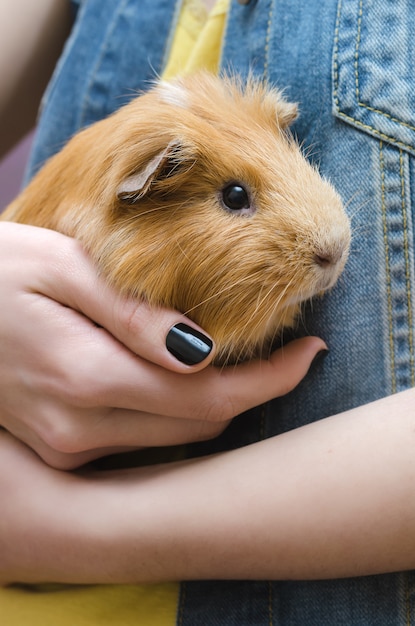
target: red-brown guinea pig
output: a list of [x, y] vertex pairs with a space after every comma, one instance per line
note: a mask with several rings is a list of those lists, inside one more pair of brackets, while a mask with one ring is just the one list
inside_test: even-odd
[[29, 185], [4, 212], [1, 218], [57, 230], [82, 242], [110, 283], [124, 294], [145, 299], [151, 304], [174, 308], [188, 315], [213, 337], [217, 345], [216, 363], [236, 362], [262, 353], [283, 328], [292, 324], [302, 302], [332, 287], [345, 265], [350, 243], [350, 225], [337, 192], [307, 161], [286, 128], [296, 118], [296, 106], [286, 102], [278, 91], [252, 79], [244, 86], [235, 78], [219, 78], [205, 72], [157, 84], [147, 93], [138, 97], [114, 114], [75, 135], [62, 151], [48, 161]]

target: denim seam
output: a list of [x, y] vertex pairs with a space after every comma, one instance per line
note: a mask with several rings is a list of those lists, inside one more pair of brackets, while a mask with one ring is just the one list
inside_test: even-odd
[[411, 130], [415, 130], [415, 126], [401, 120], [379, 109], [373, 107], [361, 101], [360, 96], [360, 90], [359, 65], [360, 59], [359, 55], [360, 51], [361, 34], [361, 30], [363, 15], [363, 0], [359, 0], [358, 27], [356, 38], [355, 57], [355, 69], [356, 91], [356, 98], [358, 106], [365, 108], [373, 112], [384, 116], [392, 121], [397, 123]]
[[400, 167], [401, 189], [401, 201], [403, 225], [404, 248], [405, 270], [405, 274], [407, 301], [408, 335], [410, 366], [410, 372], [411, 384], [413, 387], [415, 383], [414, 364], [414, 359], [412, 321], [413, 317], [412, 308], [412, 293], [411, 284], [410, 261], [409, 254], [408, 231], [408, 220], [406, 203], [405, 182], [405, 177], [403, 152], [400, 150]]
[[380, 150], [379, 154], [380, 158], [381, 186], [381, 203], [382, 213], [383, 235], [385, 258], [386, 286], [387, 298], [388, 319], [389, 337], [390, 360], [392, 380], [391, 383], [392, 393], [395, 393], [397, 389], [396, 378], [393, 326], [392, 303], [392, 291], [390, 265], [390, 253], [388, 239], [388, 229], [386, 215], [386, 198], [385, 175], [385, 168], [383, 148], [383, 142], [380, 142]]
[[269, 75], [269, 56], [270, 48], [271, 28], [273, 19], [274, 9], [274, 0], [271, 0], [270, 4], [269, 9], [267, 24], [264, 53], [264, 79], [268, 81]]
[[121, 11], [125, 9], [126, 4], [129, 0], [124, 0], [118, 4], [116, 13], [113, 16], [110, 26], [106, 32], [106, 37], [102, 47], [101, 48], [100, 53], [94, 66], [88, 82], [87, 88], [85, 90], [85, 97], [80, 110], [79, 121], [79, 127], [83, 126], [90, 100], [89, 96], [91, 91], [92, 86], [96, 80], [96, 77], [107, 49], [108, 43], [115, 28], [116, 23]]
[[[343, 0], [339, 0], [338, 4], [335, 31], [334, 51], [333, 58], [334, 102], [338, 116], [349, 121], [360, 127], [373, 133], [382, 140], [392, 143], [406, 150], [413, 150], [413, 146], [404, 142], [396, 140], [395, 138], [384, 133], [373, 126], [362, 122], [356, 118], [341, 111], [338, 93], [339, 89], [339, 62], [338, 58], [339, 52], [340, 23]], [[357, 104], [360, 107], [381, 115], [393, 122], [397, 123], [402, 126], [415, 131], [415, 127], [385, 112], [370, 106], [360, 101], [359, 80], [359, 58], [361, 35], [361, 23], [363, 15], [363, 0], [360, 0], [360, 5], [358, 19], [358, 27], [356, 37], [355, 60], [355, 85]]]
[[359, 60], [361, 37], [361, 30], [363, 11], [363, 0], [360, 0], [359, 7], [357, 27], [356, 41], [355, 50], [355, 61], [354, 65], [355, 71], [355, 91], [357, 103], [360, 104], [360, 90], [359, 83], [360, 85], [359, 72]]
[[[381, 141], [379, 147], [380, 180], [381, 184], [381, 204], [385, 266], [386, 300], [390, 358], [391, 392], [396, 393], [403, 385], [415, 387], [415, 366], [413, 321], [414, 309], [413, 305], [410, 239], [409, 234], [411, 227], [407, 204], [408, 198], [405, 182], [406, 159], [409, 158], [401, 149], [398, 156], [394, 149], [388, 156]], [[388, 178], [391, 174], [388, 169], [394, 161], [398, 166], [397, 172], [400, 188], [388, 190]], [[406, 348], [405, 353], [406, 357], [404, 363], [399, 353], [398, 347], [404, 340]], [[393, 206], [391, 222], [388, 207], [390, 201]], [[403, 267], [401, 278], [395, 273], [399, 270], [399, 266]], [[396, 240], [396, 229], [399, 225], [399, 240]], [[387, 195], [392, 194], [389, 201]]]

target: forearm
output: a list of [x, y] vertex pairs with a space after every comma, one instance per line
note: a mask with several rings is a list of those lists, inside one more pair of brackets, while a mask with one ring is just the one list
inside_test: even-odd
[[40, 100], [69, 30], [71, 22], [70, 0], [2, 0], [0, 7], [0, 126], [1, 130], [0, 157], [16, 142], [33, 127]]
[[145, 582], [201, 578], [298, 579], [351, 576], [413, 568], [415, 564], [415, 441], [414, 392], [410, 391], [233, 452], [174, 465], [81, 477], [42, 468], [68, 480], [61, 486], [53, 478], [48, 485], [43, 503], [38, 499], [45, 481], [32, 473], [27, 481], [20, 500], [30, 514], [19, 516], [19, 523], [13, 527], [15, 552], [11, 554], [4, 524], [0, 534], [9, 556], [8, 569], [0, 574], [6, 580], [55, 580], [65, 582]]
[[123, 532], [127, 544], [142, 533], [142, 543], [137, 543], [137, 579], [248, 578], [299, 579], [353, 576], [413, 568], [415, 563], [415, 394], [413, 390], [230, 453], [189, 463], [168, 472], [161, 471], [141, 486], [142, 508], [137, 520], [125, 515]]

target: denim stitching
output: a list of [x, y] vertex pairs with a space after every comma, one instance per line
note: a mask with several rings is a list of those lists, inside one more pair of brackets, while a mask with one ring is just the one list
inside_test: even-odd
[[359, 75], [359, 57], [361, 37], [361, 30], [363, 14], [363, 0], [359, 0], [358, 27], [356, 38], [355, 67], [356, 91], [356, 98], [358, 106], [365, 108], [373, 112], [384, 116], [392, 121], [397, 123], [411, 130], [415, 130], [415, 126], [401, 120], [381, 110], [372, 107], [364, 103], [360, 100]]
[[[338, 93], [339, 87], [339, 62], [338, 58], [339, 54], [340, 23], [342, 10], [342, 0], [338, 0], [338, 4], [336, 20], [334, 45], [333, 64], [333, 94], [335, 107], [338, 116], [360, 127], [373, 133], [382, 140], [392, 143], [406, 150], [413, 150], [414, 146], [401, 141], [380, 131], [371, 125], [362, 122], [354, 117], [343, 112], [340, 107], [339, 97]], [[359, 63], [360, 35], [361, 23], [363, 15], [363, 0], [360, 0], [360, 5], [358, 19], [358, 31], [356, 37], [355, 68], [355, 85], [357, 102], [357, 106], [364, 108], [374, 113], [380, 114], [393, 122], [395, 122], [402, 126], [415, 131], [415, 127], [385, 112], [370, 106], [360, 101], [359, 86]]]
[[370, 106], [361, 102], [356, 102], [359, 107], [365, 108], [370, 111], [381, 115], [398, 124], [411, 130], [415, 131], [415, 126], [414, 126], [387, 113], [383, 111]]
[[389, 335], [390, 362], [392, 379], [391, 383], [392, 393], [395, 393], [397, 389], [396, 379], [394, 347], [393, 326], [392, 301], [391, 279], [390, 266], [390, 254], [388, 240], [388, 234], [386, 214], [386, 203], [385, 198], [386, 194], [385, 187], [385, 171], [383, 147], [383, 143], [380, 141], [380, 150], [379, 154], [380, 158], [381, 184], [381, 204], [382, 212], [383, 234], [385, 257], [386, 285], [388, 317]]
[[408, 334], [409, 351], [410, 359], [411, 384], [413, 387], [415, 382], [414, 365], [413, 334], [412, 329], [412, 318], [413, 320], [412, 305], [411, 280], [408, 235], [408, 224], [406, 202], [405, 183], [404, 160], [402, 151], [400, 151], [400, 167], [401, 189], [401, 201], [403, 224], [404, 250], [405, 268], [405, 275], [407, 299]]
[[348, 115], [341, 111], [338, 105], [338, 100], [336, 100], [337, 110], [338, 116], [347, 120], [354, 123], [356, 126], [364, 128], [366, 130], [370, 131], [380, 139], [388, 143], [391, 143], [405, 150], [414, 151], [414, 146], [401, 141], [397, 141], [394, 137], [388, 135], [380, 131], [374, 127], [364, 123]]
[[334, 47], [333, 60], [333, 94], [335, 106], [337, 111], [340, 112], [338, 92], [339, 82], [339, 64], [338, 60], [339, 50], [339, 41], [340, 21], [342, 5], [342, 0], [338, 1], [335, 29]]
[[359, 57], [361, 37], [361, 28], [363, 12], [363, 0], [360, 0], [359, 6], [358, 19], [358, 26], [356, 38], [355, 53], [355, 61], [354, 65], [355, 69], [355, 89], [356, 99], [359, 104], [360, 100], [359, 77]]
[[265, 48], [264, 53], [265, 51], [264, 70], [264, 79], [268, 81], [269, 75], [268, 76], [269, 62], [270, 43], [271, 31], [272, 21], [274, 10], [274, 0], [271, 0], [269, 10], [267, 25], [266, 37], [265, 42]]

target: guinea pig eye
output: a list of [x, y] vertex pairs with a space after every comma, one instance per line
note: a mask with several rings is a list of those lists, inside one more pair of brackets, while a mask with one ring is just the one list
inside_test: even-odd
[[232, 183], [223, 188], [221, 195], [222, 204], [225, 208], [233, 213], [251, 214], [253, 212], [249, 195], [247, 191], [243, 185], [238, 183]]

